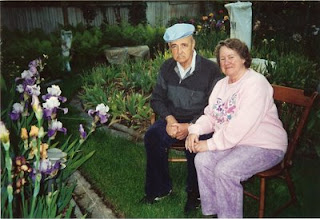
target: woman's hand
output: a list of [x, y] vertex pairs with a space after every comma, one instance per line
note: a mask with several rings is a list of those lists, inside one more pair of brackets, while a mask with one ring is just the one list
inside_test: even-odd
[[199, 140], [199, 136], [195, 134], [189, 134], [185, 142], [185, 146], [186, 150], [188, 150], [191, 152], [189, 153], [195, 152], [195, 146], [198, 144]]
[[192, 152], [194, 153], [208, 151], [208, 149], [207, 140], [203, 140], [199, 141], [199, 136], [195, 134], [190, 134], [187, 138], [185, 142], [186, 151], [187, 150], [189, 150], [191, 154]]
[[195, 153], [200, 152], [204, 152], [210, 150], [208, 149], [207, 140], [202, 140], [197, 143], [199, 144], [196, 144], [195, 149], [194, 153], [195, 151]]

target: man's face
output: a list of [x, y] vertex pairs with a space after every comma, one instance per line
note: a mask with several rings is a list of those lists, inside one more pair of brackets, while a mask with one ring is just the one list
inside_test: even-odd
[[188, 36], [188, 37], [183, 38], [169, 43], [169, 48], [170, 48], [172, 53], [173, 59], [180, 63], [183, 67], [189, 67], [189, 64], [190, 66], [192, 60], [193, 52], [195, 46], [195, 42], [192, 36]]

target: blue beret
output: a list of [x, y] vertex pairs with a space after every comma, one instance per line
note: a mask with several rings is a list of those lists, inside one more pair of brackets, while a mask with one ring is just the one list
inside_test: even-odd
[[195, 29], [194, 25], [190, 24], [182, 23], [178, 23], [166, 29], [163, 39], [168, 43], [185, 37], [192, 35], [195, 30]]

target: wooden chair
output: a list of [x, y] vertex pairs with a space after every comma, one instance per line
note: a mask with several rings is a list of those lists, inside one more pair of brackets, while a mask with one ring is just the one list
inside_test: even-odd
[[281, 163], [265, 171], [255, 174], [254, 177], [258, 177], [260, 180], [260, 195], [255, 195], [244, 190], [244, 194], [253, 198], [259, 202], [259, 209], [258, 216], [263, 218], [265, 209], [266, 185], [266, 180], [277, 176], [286, 181], [290, 195], [290, 200], [275, 211], [274, 215], [277, 215], [282, 210], [297, 201], [296, 195], [295, 194], [293, 182], [290, 176], [289, 170], [293, 163], [293, 156], [300, 137], [304, 128], [307, 123], [307, 119], [318, 92], [314, 92], [311, 96], [306, 96], [303, 90], [276, 85], [272, 85], [274, 90], [274, 98], [278, 109], [279, 115], [288, 134], [288, 138], [289, 142], [287, 151], [283, 160]]

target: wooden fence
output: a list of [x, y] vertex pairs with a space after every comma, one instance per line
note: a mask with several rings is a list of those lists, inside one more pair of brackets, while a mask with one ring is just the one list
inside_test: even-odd
[[[86, 2], [74, 2], [70, 1], [62, 2], [46, 2], [30, 1], [28, 2], [0, 2], [1, 6], [1, 25], [6, 27], [12, 30], [17, 29], [26, 31], [30, 31], [36, 28], [39, 28], [48, 33], [58, 30], [60, 25], [64, 25], [69, 24], [75, 26], [80, 23], [87, 24], [89, 21], [91, 25], [99, 26], [104, 22], [108, 24], [115, 24], [121, 21], [129, 21], [129, 12], [132, 2], [125, 1], [111, 2], [106, 1]], [[201, 1], [151, 1], [147, 2], [146, 15], [147, 21], [151, 26], [160, 25], [165, 26], [170, 19], [174, 17], [187, 16], [200, 16], [210, 10], [211, 5]]]

